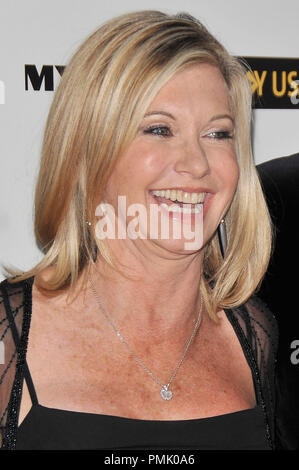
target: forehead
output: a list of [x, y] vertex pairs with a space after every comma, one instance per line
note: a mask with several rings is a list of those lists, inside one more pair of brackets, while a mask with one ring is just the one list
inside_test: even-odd
[[196, 108], [200, 105], [201, 108], [205, 107], [220, 108], [227, 111], [229, 110], [229, 97], [228, 88], [224, 78], [218, 67], [213, 64], [201, 64], [191, 65], [178, 72], [163, 85], [156, 95], [149, 107], [149, 111], [158, 106], [164, 104], [173, 108], [182, 106], [186, 106], [191, 109]]

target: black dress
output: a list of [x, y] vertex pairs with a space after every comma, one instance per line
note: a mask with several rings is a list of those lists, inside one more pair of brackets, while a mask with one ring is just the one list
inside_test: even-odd
[[[0, 363], [0, 418], [2, 449], [163, 449], [271, 449], [275, 448], [275, 390], [274, 379], [275, 357], [277, 346], [277, 325], [274, 317], [257, 298], [253, 298], [241, 307], [225, 312], [239, 340], [252, 373], [256, 398], [256, 406], [250, 409], [208, 418], [166, 421], [133, 419], [107, 415], [93, 414], [47, 408], [39, 404], [26, 361], [26, 354], [32, 307], [32, 291], [33, 277], [12, 285], [6, 280], [0, 283], [0, 337], [5, 347], [4, 365]], [[32, 399], [32, 408], [18, 428], [18, 418], [24, 377]]]
[[180, 449], [213, 450], [217, 449], [234, 450], [270, 450], [270, 446], [266, 436], [263, 412], [259, 405], [255, 408], [208, 418], [174, 421], [163, 421], [132, 419], [114, 416], [84, 413], [47, 408], [34, 403], [31, 409], [18, 429], [16, 450], [53, 450], [122, 449], [164, 449]]

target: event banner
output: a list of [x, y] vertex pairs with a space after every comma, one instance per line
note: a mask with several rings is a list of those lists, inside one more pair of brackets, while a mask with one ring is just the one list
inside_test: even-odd
[[[251, 83], [253, 96], [253, 108], [283, 109], [299, 109], [299, 58], [250, 57], [238, 57], [239, 60], [244, 63], [248, 69], [247, 74]], [[56, 87], [65, 67], [64, 65], [51, 65], [25, 64], [25, 90], [48, 91], [53, 91]]]
[[251, 83], [253, 95], [253, 108], [283, 109], [299, 109], [299, 58], [250, 57], [239, 57], [240, 61], [245, 61], [249, 66], [251, 70], [247, 72], [249, 78]]

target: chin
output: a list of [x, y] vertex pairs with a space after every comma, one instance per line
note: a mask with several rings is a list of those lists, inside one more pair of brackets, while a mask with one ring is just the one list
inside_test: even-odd
[[179, 255], [193, 254], [201, 251], [203, 247], [202, 241], [187, 240], [164, 240], [158, 239], [160, 240], [152, 240], [152, 243], [157, 247], [167, 252]]

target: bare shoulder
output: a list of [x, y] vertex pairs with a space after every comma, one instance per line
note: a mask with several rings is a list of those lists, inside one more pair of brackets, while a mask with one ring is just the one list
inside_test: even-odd
[[56, 266], [50, 266], [39, 273], [35, 278], [33, 286], [32, 296], [35, 302], [46, 308], [50, 305], [52, 309], [58, 308], [59, 310], [72, 307], [74, 308], [78, 305], [82, 306], [85, 298], [86, 290], [86, 285], [84, 285], [84, 276], [80, 276], [75, 286], [72, 288], [68, 286], [58, 290], [47, 289], [47, 285], [55, 273]]
[[[46, 364], [50, 360], [51, 364], [59, 369], [60, 359], [63, 348], [64, 355], [69, 355], [77, 347], [79, 339], [86, 325], [86, 317], [83, 313], [88, 311], [88, 306], [84, 295], [84, 291], [77, 286], [77, 292], [73, 291], [70, 292], [69, 288], [53, 292], [40, 289], [40, 280], [42, 284], [48, 280], [52, 274], [52, 269], [50, 268], [41, 273], [34, 283], [32, 290], [32, 312], [30, 329], [28, 347], [28, 360], [31, 364], [32, 370], [38, 370], [38, 377], [45, 377], [41, 370], [44, 360]], [[65, 348], [61, 347], [65, 344]]]

